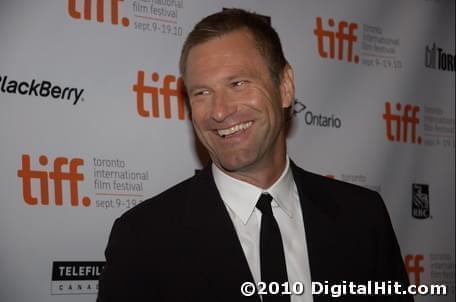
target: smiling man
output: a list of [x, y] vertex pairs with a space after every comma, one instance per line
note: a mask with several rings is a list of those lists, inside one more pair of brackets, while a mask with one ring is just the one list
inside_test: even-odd
[[[294, 80], [292, 68], [284, 57], [279, 38], [275, 30], [258, 15], [237, 9], [230, 9], [205, 18], [197, 24], [185, 41], [181, 55], [180, 68], [186, 86], [195, 133], [209, 152], [212, 163], [195, 176], [148, 200], [126, 213], [115, 222], [106, 251], [107, 262], [100, 280], [98, 301], [292, 301], [331, 301], [331, 295], [311, 295], [311, 281], [336, 285], [352, 282], [358, 285], [367, 285], [369, 281], [392, 281], [404, 286], [408, 284], [398, 244], [385, 207], [379, 195], [366, 189], [306, 172], [294, 164], [287, 156], [285, 126], [288, 109], [294, 99]], [[413, 301], [412, 297], [404, 295], [357, 296], [343, 295], [338, 301]], [[241, 290], [246, 281], [259, 291], [247, 294]], [[271, 284], [281, 284], [278, 291], [272, 290]]]
[[232, 177], [264, 189], [270, 187], [279, 177], [285, 168], [286, 154], [284, 120], [284, 108], [290, 108], [294, 94], [292, 69], [286, 64], [279, 72], [280, 83], [274, 83], [266, 61], [256, 47], [254, 37], [246, 30], [241, 29], [193, 46], [183, 59], [182, 68], [191, 107], [194, 127], [199, 138], [208, 151], [215, 166]]

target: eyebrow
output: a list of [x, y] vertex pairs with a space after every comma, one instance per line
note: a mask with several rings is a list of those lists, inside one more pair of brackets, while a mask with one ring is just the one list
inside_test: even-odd
[[191, 87], [187, 87], [188, 94], [189, 93], [194, 92], [196, 90], [204, 89], [208, 89], [208, 86], [204, 85], [198, 85], [200, 84], [196, 85], [195, 85]]
[[[252, 79], [256, 77], [257, 73], [242, 68], [231, 75], [229, 75], [221, 80], [228, 83], [236, 79], [241, 78]], [[211, 88], [207, 85], [203, 84], [198, 84], [197, 82], [197, 84], [190, 86], [186, 86], [189, 88], [187, 89], [189, 93], [199, 89], [207, 89]]]

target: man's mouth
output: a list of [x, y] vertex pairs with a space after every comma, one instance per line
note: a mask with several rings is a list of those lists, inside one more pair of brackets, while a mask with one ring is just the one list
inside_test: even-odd
[[253, 123], [254, 122], [250, 121], [248, 122], [237, 124], [229, 128], [217, 130], [218, 135], [222, 137], [224, 137], [229, 136], [241, 131], [248, 129]]

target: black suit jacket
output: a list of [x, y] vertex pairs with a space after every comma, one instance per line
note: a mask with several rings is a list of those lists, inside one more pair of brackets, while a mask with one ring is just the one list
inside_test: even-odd
[[[106, 250], [106, 264], [99, 282], [98, 302], [135, 301], [163, 302], [168, 301], [215, 301], [251, 301], [260, 302], [259, 296], [245, 297], [240, 294], [240, 286], [244, 281], [254, 281], [230, 217], [215, 185], [210, 166], [191, 178], [144, 202], [127, 212], [115, 221]], [[399, 247], [387, 211], [381, 198], [377, 193], [364, 188], [324, 177], [304, 171], [292, 163], [291, 168], [298, 189], [303, 215], [312, 281], [339, 283], [343, 281], [366, 282], [370, 280], [398, 280], [408, 285]], [[337, 301], [414, 301], [411, 297], [360, 296], [354, 297], [343, 296]], [[314, 296], [314, 302], [335, 300], [329, 296]]]

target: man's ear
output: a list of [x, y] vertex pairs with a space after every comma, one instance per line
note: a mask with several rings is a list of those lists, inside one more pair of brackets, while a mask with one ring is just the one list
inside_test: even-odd
[[282, 102], [282, 106], [283, 108], [287, 108], [291, 107], [294, 99], [295, 93], [294, 74], [292, 69], [290, 65], [288, 63], [284, 68], [282, 74], [280, 88], [281, 98]]

